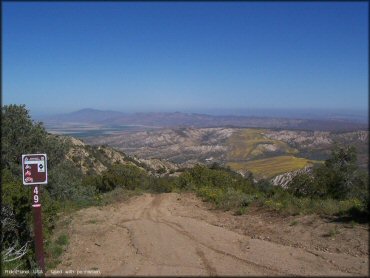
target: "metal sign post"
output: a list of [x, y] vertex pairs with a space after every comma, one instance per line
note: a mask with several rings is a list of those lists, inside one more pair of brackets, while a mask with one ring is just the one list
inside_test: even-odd
[[33, 203], [32, 208], [33, 206], [34, 222], [34, 226], [35, 246], [35, 250], [37, 263], [40, 269], [45, 273], [44, 253], [43, 246], [42, 220], [41, 211], [41, 206], [39, 194], [40, 194], [40, 189], [38, 185], [34, 185], [33, 188]]
[[32, 185], [33, 191], [33, 205], [32, 203], [34, 218], [34, 225], [35, 247], [36, 260], [39, 268], [45, 273], [44, 253], [43, 246], [42, 220], [41, 213], [40, 190], [40, 184], [47, 184], [47, 158], [46, 154], [27, 154], [22, 156], [22, 162], [23, 184], [26, 185]]

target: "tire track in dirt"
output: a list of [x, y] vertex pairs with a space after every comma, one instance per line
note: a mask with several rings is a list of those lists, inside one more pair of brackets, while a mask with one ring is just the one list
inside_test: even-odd
[[[169, 223], [164, 221], [159, 221], [158, 217], [161, 213], [159, 209], [162, 199], [163, 199], [161, 195], [156, 195], [150, 204], [150, 207], [145, 209], [143, 214], [145, 218], [156, 223], [162, 224], [169, 225]], [[211, 265], [204, 254], [202, 250], [200, 250], [197, 246], [196, 251], [196, 253], [199, 257], [201, 259], [202, 263], [210, 276], [216, 276], [217, 274], [216, 269], [213, 267]], [[183, 228], [180, 224], [176, 223], [170, 223], [181, 229]], [[178, 232], [183, 235], [185, 235], [183, 233], [178, 230], [175, 230]], [[193, 240], [193, 238], [188, 236], [188, 238], [189, 238]], [[172, 229], [172, 226], [168, 226], [171, 227]]]
[[201, 258], [202, 262], [210, 276], [216, 276], [217, 274], [216, 269], [213, 267], [211, 265], [207, 259], [203, 251], [198, 248], [196, 250], [196, 254]]
[[[257, 264], [229, 253], [217, 249], [211, 246], [199, 241], [195, 236], [186, 231], [182, 225], [178, 223], [164, 220], [165, 219], [158, 220], [158, 217], [156, 218], [151, 217], [150, 219], [156, 222], [164, 224], [170, 227], [198, 244], [219, 254], [224, 256], [228, 256], [243, 263], [246, 263], [252, 266], [260, 269], [263, 271], [267, 271], [271, 274], [287, 275], [288, 273], [280, 271], [276, 269], [269, 267]], [[198, 247], [196, 252], [201, 258], [201, 259], [211, 276], [213, 276], [217, 273], [215, 269], [210, 264], [203, 252]], [[159, 210], [158, 209], [161, 202], [163, 198], [163, 195], [158, 195], [154, 197], [154, 198], [151, 204], [151, 208], [154, 213], [159, 214]], [[176, 226], [177, 228], [173, 227]]]
[[[79, 211], [74, 217], [71, 231], [74, 235], [58, 269], [100, 269], [102, 275], [139, 276], [152, 275], [156, 276], [163, 275], [169, 276], [198, 275], [206, 276], [229, 275], [324, 275], [348, 275], [337, 267], [328, 263], [321, 257], [301, 249], [282, 245], [251, 238], [201, 220], [189, 211], [200, 210], [206, 215], [211, 213], [199, 207], [187, 207], [180, 204], [178, 194], [169, 193], [154, 195], [146, 194], [132, 199], [126, 203], [116, 204], [100, 208], [90, 208]], [[80, 219], [90, 219], [99, 218], [99, 221], [89, 221], [96, 224], [82, 225]], [[176, 210], [186, 217], [177, 216], [172, 213]], [[89, 250], [89, 256], [86, 256], [86, 250]]]
[[[202, 246], [219, 254], [225, 256], [231, 257], [232, 259], [240, 261], [242, 263], [246, 263], [253, 267], [260, 269], [260, 270], [269, 274], [282, 275], [288, 275], [289, 273], [270, 267], [258, 264], [255, 263], [232, 254], [215, 248], [200, 241], [194, 236], [185, 230], [181, 224], [164, 220], [162, 217], [160, 219], [161, 213], [159, 209], [161, 202], [163, 198], [163, 195], [156, 195], [152, 200], [148, 206], [149, 207], [144, 208], [141, 218], [143, 218], [153, 222], [166, 225], [176, 231], [180, 234], [187, 237], [198, 245]], [[208, 271], [209, 275], [213, 276], [217, 274], [216, 269], [211, 266], [204, 253], [197, 246], [196, 253], [200, 258], [203, 264]]]
[[[180, 224], [166, 221], [159, 221], [159, 223], [165, 224], [179, 232], [181, 234], [189, 238], [200, 245], [217, 253], [221, 255], [230, 257], [243, 263], [246, 263], [252, 266], [260, 269], [263, 271], [268, 271], [270, 275], [271, 274], [276, 274], [285, 275], [289, 274], [289, 273], [281, 271], [278, 270], [273, 268], [261, 265], [255, 263], [239, 257], [234, 255], [215, 248], [209, 245], [203, 243], [199, 241], [192, 235], [184, 230], [183, 231], [183, 227]], [[176, 228], [171, 225], [174, 225], [181, 228], [180, 229]], [[203, 254], [202, 252], [203, 256], [204, 258], [204, 252]]]

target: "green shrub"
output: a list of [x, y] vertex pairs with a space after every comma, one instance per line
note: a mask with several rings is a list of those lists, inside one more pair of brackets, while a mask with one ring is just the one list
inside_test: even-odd
[[150, 191], [154, 193], [165, 193], [172, 192], [175, 187], [175, 183], [174, 180], [176, 179], [169, 177], [150, 177], [149, 182], [150, 185], [149, 190]]
[[162, 174], [166, 173], [166, 169], [164, 167], [160, 167], [157, 171], [156, 169], [156, 173], [161, 174]]
[[[11, 178], [10, 172], [4, 173], [8, 170], [2, 169], [2, 201], [1, 216], [2, 222], [5, 220], [1, 230], [1, 242], [2, 250], [7, 250], [12, 247], [18, 248], [19, 249], [27, 244], [28, 247], [26, 255], [15, 261], [19, 264], [25, 266], [25, 268], [30, 268], [34, 260], [32, 259], [33, 251], [29, 242], [33, 242], [32, 229], [32, 209], [31, 205], [32, 195], [32, 189], [23, 185], [21, 181], [17, 181]], [[4, 256], [2, 256], [2, 265], [5, 266], [12, 265], [4, 261]], [[7, 223], [10, 225], [5, 225]]]
[[307, 197], [317, 196], [320, 194], [317, 183], [315, 183], [315, 181], [314, 177], [310, 174], [303, 173], [295, 176], [289, 184], [288, 189], [289, 192], [294, 195], [298, 197], [304, 197], [309, 196]]
[[231, 188], [229, 188], [221, 191], [222, 193], [219, 198], [217, 206], [224, 209], [229, 210], [233, 208], [237, 208], [240, 207], [244, 200], [248, 200], [244, 193], [235, 190]]
[[260, 179], [262, 180], [259, 180], [256, 184], [257, 189], [265, 193], [269, 193], [268, 192], [272, 191], [273, 187], [272, 183], [268, 180], [264, 179]]
[[279, 210], [278, 211], [282, 209], [283, 208], [283, 204], [281, 202], [270, 199], [268, 201], [267, 199], [264, 203], [266, 206], [275, 210]]
[[229, 210], [234, 209], [245, 208], [249, 206], [253, 202], [258, 199], [257, 195], [249, 195], [238, 190], [231, 188], [220, 188], [209, 186], [205, 186], [198, 188], [197, 193], [204, 201], [208, 201], [213, 203], [218, 208]]
[[211, 187], [212, 186], [203, 186], [197, 190], [197, 194], [205, 201], [208, 201], [213, 203], [217, 205], [219, 204], [222, 198], [223, 193], [224, 195], [223, 189]]
[[236, 216], [242, 215], [246, 213], [248, 209], [247, 207], [242, 207], [238, 208], [235, 212], [234, 215], [238, 215]]
[[65, 234], [60, 235], [57, 239], [56, 242], [56, 244], [57, 244], [61, 246], [69, 245], [67, 244], [69, 243], [68, 236]]
[[243, 178], [240, 174], [233, 172], [229, 169], [222, 168], [213, 166], [215, 168], [213, 169], [205, 166], [197, 165], [192, 168], [187, 170], [179, 176], [178, 185], [181, 189], [196, 190], [201, 187], [210, 187], [221, 188], [225, 189], [230, 188], [246, 193], [252, 193], [256, 192], [256, 191], [251, 180]]
[[340, 232], [337, 225], [336, 225], [327, 232], [329, 233], [322, 235], [325, 237], [334, 237], [339, 234], [340, 234]]
[[28, 111], [24, 105], [6, 105], [2, 107], [1, 140], [2, 145], [1, 156], [1, 164], [3, 169], [5, 168], [10, 170], [15, 177], [20, 177], [22, 172], [21, 165], [21, 155], [28, 153], [47, 153], [48, 157], [48, 166], [49, 170], [53, 169], [55, 165], [59, 164], [60, 160], [65, 156], [70, 144], [68, 140], [61, 140], [56, 136], [48, 134], [42, 124], [42, 123], [32, 121]]
[[294, 226], [298, 224], [299, 222], [296, 220], [295, 220], [291, 222], [290, 225], [290, 226]]
[[58, 245], [53, 245], [51, 248], [51, 253], [53, 258], [57, 258], [60, 257], [63, 252], [63, 247], [62, 247]]

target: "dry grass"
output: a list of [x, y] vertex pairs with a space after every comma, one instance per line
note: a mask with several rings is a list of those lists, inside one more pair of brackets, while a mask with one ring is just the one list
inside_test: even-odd
[[[265, 129], [258, 129], [246, 128], [234, 133], [229, 139], [228, 143], [231, 150], [228, 159], [229, 161], [228, 166], [235, 170], [249, 170], [258, 178], [271, 178], [279, 174], [300, 169], [315, 162], [304, 158], [298, 158], [293, 155], [298, 153], [297, 149], [290, 147], [287, 143], [277, 140], [269, 139], [264, 136]], [[271, 156], [267, 158], [266, 156]]]
[[290, 146], [284, 142], [267, 138], [264, 135], [264, 129], [253, 129], [247, 128], [234, 133], [229, 139], [228, 144], [231, 148], [229, 155], [229, 161], [242, 160], [248, 160], [259, 157], [265, 153], [271, 152], [265, 147], [270, 147], [278, 151], [288, 154], [296, 154], [298, 151]]
[[279, 174], [283, 173], [297, 170], [303, 168], [309, 164], [313, 164], [315, 162], [304, 158], [299, 158], [292, 156], [278, 156], [269, 158], [243, 162], [229, 162], [228, 166], [235, 170], [248, 170], [252, 172], [256, 177], [261, 178], [271, 178]]

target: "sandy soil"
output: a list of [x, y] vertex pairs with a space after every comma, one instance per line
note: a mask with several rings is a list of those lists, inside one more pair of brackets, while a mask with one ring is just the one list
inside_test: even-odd
[[[333, 276], [368, 275], [368, 227], [364, 225], [348, 226], [327, 221], [311, 216], [287, 217], [252, 211], [242, 216], [235, 216], [228, 212], [210, 210], [208, 204], [202, 202], [192, 194], [167, 193], [155, 195], [147, 194], [131, 198], [128, 202], [112, 204], [104, 207], [93, 207], [81, 210], [74, 215], [65, 231], [69, 234], [70, 243], [57, 270], [96, 270], [103, 276], [164, 275], [170, 276], [189, 275], [204, 276], [227, 275], [240, 276], [255, 275], [271, 276], [294, 275], [329, 275]], [[332, 226], [335, 227], [336, 233], [329, 236]]]

